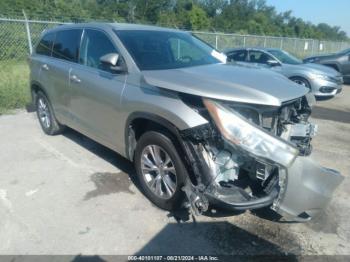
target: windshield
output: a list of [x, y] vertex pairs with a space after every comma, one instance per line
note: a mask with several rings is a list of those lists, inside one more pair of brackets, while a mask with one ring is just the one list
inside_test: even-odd
[[187, 33], [166, 31], [142, 30], [120, 30], [115, 32], [122, 42], [140, 69], [141, 70], [155, 70], [181, 68], [195, 66], [218, 63], [222, 62], [212, 55], [215, 50], [207, 44], [193, 36]]
[[285, 51], [279, 50], [269, 50], [268, 52], [275, 56], [275, 57], [283, 63], [288, 64], [294, 65], [301, 64], [302, 64], [302, 61], [295, 57]]

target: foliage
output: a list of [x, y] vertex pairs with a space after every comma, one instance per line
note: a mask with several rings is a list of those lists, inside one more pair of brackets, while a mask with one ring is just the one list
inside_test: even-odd
[[23, 107], [29, 102], [30, 98], [29, 85], [28, 81], [29, 77], [29, 71], [28, 66], [25, 62], [5, 61], [1, 61], [0, 66], [1, 70], [0, 71], [0, 115], [10, 110]]
[[23, 8], [30, 18], [41, 19], [53, 19], [77, 22], [88, 20], [100, 20], [124, 22], [132, 22], [156, 24], [164, 26], [176, 27], [189, 30], [212, 30], [236, 33], [258, 34], [268, 35], [335, 40], [349, 40], [345, 32], [337, 26], [333, 26], [323, 23], [316, 25], [293, 16], [291, 11], [278, 13], [275, 8], [266, 4], [265, 0], [69, 0], [34, 0], [30, 1], [24, 0], [0, 0], [0, 15], [13, 16], [20, 16]]

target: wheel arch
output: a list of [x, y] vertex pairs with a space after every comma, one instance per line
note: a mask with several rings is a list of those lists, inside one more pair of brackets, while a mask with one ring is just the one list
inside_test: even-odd
[[135, 139], [135, 143], [142, 134], [150, 130], [155, 130], [167, 132], [175, 138], [177, 143], [181, 144], [181, 137], [178, 128], [166, 119], [158, 115], [152, 113], [140, 112], [133, 112], [127, 119], [125, 126], [125, 154], [128, 159], [133, 160], [133, 156], [135, 145], [130, 139]]
[[307, 75], [299, 74], [295, 74], [288, 77], [291, 81], [295, 81], [292, 79], [301, 79], [306, 81], [310, 87], [311, 89], [312, 87], [309, 77], [305, 76]]
[[36, 99], [36, 95], [39, 91], [43, 92], [49, 101], [50, 101], [50, 99], [48, 95], [48, 94], [43, 86], [37, 81], [31, 81], [30, 85], [30, 89], [32, 100], [33, 106], [35, 103]]
[[173, 142], [188, 172], [189, 177], [192, 182], [195, 183], [197, 182], [196, 176], [194, 175], [190, 166], [187, 161], [186, 156], [187, 156], [186, 151], [183, 140], [180, 133], [180, 130], [168, 120], [158, 115], [150, 113], [142, 112], [133, 112], [128, 118], [126, 122], [125, 129], [125, 154], [128, 159], [132, 161], [134, 160], [134, 155], [137, 142], [141, 135], [148, 131], [158, 131], [166, 135], [170, 135]]

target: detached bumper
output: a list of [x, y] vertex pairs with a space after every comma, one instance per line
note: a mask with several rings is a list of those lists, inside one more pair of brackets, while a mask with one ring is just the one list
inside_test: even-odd
[[333, 193], [338, 186], [343, 181], [344, 177], [338, 172], [334, 170], [322, 167], [313, 162], [309, 157], [298, 157], [290, 168], [286, 169], [286, 178], [285, 190], [281, 193], [283, 194], [274, 209], [281, 215], [287, 219], [301, 221], [305, 221], [309, 220], [313, 217], [327, 205], [331, 198]]
[[241, 191], [234, 188], [208, 188], [205, 195], [210, 203], [227, 210], [239, 210], [256, 209], [272, 205], [273, 209], [287, 220], [296, 221], [307, 221], [313, 218], [318, 213], [325, 208], [331, 199], [333, 193], [344, 178], [340, 173], [334, 170], [322, 167], [313, 162], [309, 157], [298, 157], [290, 168], [284, 170], [280, 170], [281, 176], [286, 178], [283, 183], [279, 193], [275, 186], [271, 192], [264, 197], [258, 198], [253, 198]]

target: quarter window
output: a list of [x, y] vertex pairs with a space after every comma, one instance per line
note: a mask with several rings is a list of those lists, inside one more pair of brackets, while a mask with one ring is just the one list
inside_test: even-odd
[[104, 67], [100, 62], [100, 58], [105, 55], [111, 53], [118, 53], [117, 49], [114, 46], [107, 36], [102, 32], [97, 30], [87, 29], [84, 32], [80, 53], [79, 59], [79, 63], [90, 67], [97, 68], [102, 70], [109, 71], [109, 69]]
[[79, 47], [82, 30], [78, 29], [71, 29], [73, 30], [68, 30], [58, 31], [56, 35], [55, 43], [54, 43], [52, 56], [61, 59], [73, 62], [77, 62], [78, 55], [79, 51]]
[[39, 43], [36, 49], [36, 53], [42, 55], [51, 56], [52, 48], [55, 36], [55, 34], [53, 33], [49, 33], [45, 35], [44, 35], [40, 42]]

